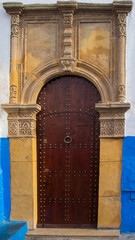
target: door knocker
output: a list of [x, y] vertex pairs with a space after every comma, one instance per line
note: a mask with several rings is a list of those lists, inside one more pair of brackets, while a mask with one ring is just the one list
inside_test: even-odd
[[72, 142], [72, 138], [68, 135], [64, 138], [64, 142], [67, 144], [70, 144]]

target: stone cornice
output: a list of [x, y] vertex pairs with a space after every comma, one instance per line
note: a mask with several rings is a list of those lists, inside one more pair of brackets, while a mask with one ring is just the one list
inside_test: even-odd
[[116, 13], [122, 13], [120, 12], [128, 14], [131, 10], [132, 8], [133, 2], [131, 1], [114, 1], [113, 4], [114, 9]]
[[124, 103], [116, 102], [112, 102], [114, 103], [98, 103], [96, 104], [96, 108], [99, 112], [103, 112], [107, 110], [107, 109], [111, 111], [112, 113], [112, 111], [116, 111], [116, 109], [121, 111], [126, 112], [130, 107], [130, 103], [126, 103], [122, 102]]
[[10, 2], [12, 3], [8, 2], [4, 2], [6, 3], [3, 3], [3, 6], [7, 13], [11, 15], [16, 14], [22, 15], [20, 14], [22, 13], [24, 6], [24, 4], [20, 2]]
[[121, 12], [125, 12], [126, 14], [131, 11], [133, 3], [131, 2], [133, 1], [115, 1], [111, 4], [103, 4], [85, 3], [79, 3], [75, 1], [58, 1], [57, 4], [29, 4], [24, 5], [23, 3], [19, 2], [7, 2], [3, 3], [3, 6], [7, 13], [12, 14], [21, 14], [23, 10], [24, 11], [47, 11], [61, 9], [70, 10], [72, 9], [77, 10], [75, 9], [82, 10], [93, 10], [102, 12], [103, 11], [113, 11], [113, 10], [117, 13]]
[[58, 9], [62, 11], [63, 13], [63, 11], [66, 12], [70, 12], [74, 13], [74, 12], [78, 7], [78, 3], [74, 1], [64, 1], [66, 2], [62, 1], [58, 1], [57, 4]]
[[35, 112], [35, 113], [40, 111], [41, 109], [41, 107], [37, 104], [2, 104], [2, 108], [8, 113], [13, 113], [13, 112], [17, 113], [25, 111], [30, 112]]

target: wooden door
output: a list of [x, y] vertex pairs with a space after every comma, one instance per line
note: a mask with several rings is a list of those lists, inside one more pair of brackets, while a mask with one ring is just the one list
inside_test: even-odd
[[37, 103], [41, 106], [41, 111], [37, 116], [37, 147], [38, 169], [38, 227], [90, 227], [96, 227], [97, 221], [98, 197], [98, 186], [99, 164], [99, 116], [95, 109], [95, 103], [100, 102], [100, 96], [98, 91], [92, 83], [80, 77], [70, 76], [63, 76], [52, 81], [43, 87], [38, 97]]

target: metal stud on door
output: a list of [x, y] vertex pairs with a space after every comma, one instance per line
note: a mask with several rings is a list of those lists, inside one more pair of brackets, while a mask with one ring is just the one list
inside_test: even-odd
[[37, 116], [37, 146], [38, 168], [38, 226], [41, 227], [90, 227], [96, 227], [97, 221], [98, 197], [98, 186], [99, 164], [99, 116], [95, 109], [95, 103], [100, 102], [100, 96], [98, 91], [92, 83], [80, 77], [70, 76], [64, 76], [53, 80], [43, 87], [39, 94], [37, 102], [41, 107], [41, 111]]

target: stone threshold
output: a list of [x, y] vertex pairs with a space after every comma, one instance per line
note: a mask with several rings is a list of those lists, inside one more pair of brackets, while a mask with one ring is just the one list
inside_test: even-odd
[[120, 231], [115, 229], [82, 229], [64, 228], [38, 228], [34, 230], [29, 230], [26, 235], [27, 236], [33, 236], [38, 237], [36, 236], [42, 237], [40, 236], [47, 237], [67, 237], [82, 238], [86, 239], [85, 238], [89, 239], [95, 237], [100, 239], [101, 238], [115, 238], [117, 239], [119, 237]]

